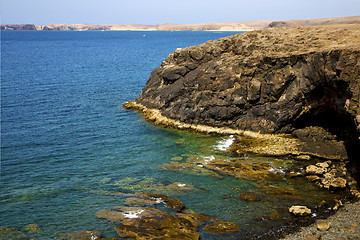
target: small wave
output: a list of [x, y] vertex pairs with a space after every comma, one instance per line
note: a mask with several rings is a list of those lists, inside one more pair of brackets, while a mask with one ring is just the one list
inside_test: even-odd
[[133, 211], [125, 212], [124, 214], [125, 218], [138, 218], [141, 213], [145, 211], [143, 210], [139, 210], [137, 211]]
[[285, 175], [285, 169], [281, 168], [282, 167], [279, 168], [271, 167], [269, 171], [277, 174], [284, 175]]
[[209, 157], [204, 157], [205, 161], [206, 164], [207, 162], [215, 160], [215, 157], [213, 156], [207, 156]]
[[221, 139], [223, 140], [218, 141], [216, 146], [215, 147], [216, 150], [224, 151], [228, 150], [231, 145], [235, 140], [235, 137], [233, 135], [229, 135], [231, 136]]

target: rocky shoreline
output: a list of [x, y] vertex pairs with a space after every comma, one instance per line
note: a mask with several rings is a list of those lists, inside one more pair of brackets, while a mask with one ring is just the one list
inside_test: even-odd
[[[284, 28], [280, 30], [264, 30], [231, 36], [197, 46], [175, 50], [158, 68], [153, 71], [143, 91], [135, 101], [124, 104], [125, 108], [140, 112], [147, 121], [159, 126], [209, 134], [234, 135], [235, 140], [230, 148], [231, 154], [241, 157], [248, 155], [283, 157], [290, 157], [303, 161], [304, 167], [289, 172], [290, 177], [303, 177], [323, 188], [331, 190], [344, 189], [353, 195], [354, 199], [359, 199], [358, 183], [360, 170], [358, 159], [360, 155], [360, 43], [360, 24], [320, 27], [296, 28]], [[225, 173], [236, 177], [235, 171], [237, 167], [245, 168], [240, 163], [232, 162], [224, 164], [220, 161], [214, 164], [218, 170], [223, 168]], [[356, 214], [346, 214], [353, 218], [348, 220], [356, 229], [359, 219]], [[332, 213], [340, 208], [342, 203], [338, 202], [330, 207]], [[211, 170], [211, 164], [202, 162], [200, 164]], [[358, 204], [344, 206], [357, 210]], [[246, 193], [244, 199], [255, 197]], [[266, 165], [258, 168], [266, 171]], [[297, 206], [305, 210], [307, 206]], [[330, 212], [319, 217], [329, 216]], [[294, 231], [300, 226], [293, 226]]]

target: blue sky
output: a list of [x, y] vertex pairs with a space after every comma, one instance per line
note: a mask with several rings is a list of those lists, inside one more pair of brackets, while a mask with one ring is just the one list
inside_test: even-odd
[[130, 23], [137, 24], [176, 23], [236, 22], [240, 21], [305, 19], [350, 16], [360, 15], [360, 0], [299, 0], [297, 1], [287, 0], [171, 0], [55, 0], [1, 0], [1, 24], [7, 24], [32, 23], [41, 25], [55, 23], [78, 23], [101, 24], [126, 24]]

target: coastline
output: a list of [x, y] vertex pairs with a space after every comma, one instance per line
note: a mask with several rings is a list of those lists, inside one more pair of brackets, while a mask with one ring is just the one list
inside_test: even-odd
[[250, 31], [268, 28], [297, 27], [321, 25], [343, 24], [360, 23], [360, 16], [351, 16], [347, 17], [327, 18], [318, 19], [298, 20], [266, 20], [250, 21], [214, 23], [202, 23], [182, 24], [162, 23], [153, 25], [141, 24], [49, 24], [45, 25], [27, 24], [1, 24], [1, 30], [17, 30], [22, 31], [26, 30], [43, 31], [50, 31], [54, 30], [67, 31], [87, 31], [91, 30], [96, 31], [171, 31], [236, 31], [234, 32], [243, 31]]

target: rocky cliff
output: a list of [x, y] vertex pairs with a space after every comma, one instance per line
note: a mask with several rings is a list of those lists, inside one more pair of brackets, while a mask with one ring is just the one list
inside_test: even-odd
[[[332, 159], [346, 159], [348, 154], [356, 158], [359, 156], [360, 110], [359, 106], [360, 92], [360, 24], [316, 27], [281, 28], [261, 30], [239, 34], [183, 49], [178, 49], [167, 57], [161, 65], [153, 71], [141, 94], [135, 101], [125, 105], [125, 107], [141, 110], [147, 119], [157, 124], [183, 129], [186, 128], [198, 131], [244, 135], [244, 130], [266, 134], [262, 136], [257, 135], [256, 139], [262, 139], [270, 133], [291, 133], [298, 139], [284, 138], [268, 141], [272, 137], [266, 137], [268, 144], [261, 150], [251, 150], [255, 153], [264, 153], [263, 149], [276, 155], [309, 153], [314, 156]], [[320, 126], [328, 131], [323, 131], [309, 126]], [[246, 142], [240, 140], [239, 146], [247, 146]], [[253, 145], [259, 146], [259, 140], [251, 141]], [[336, 144], [336, 140], [341, 140], [344, 145]], [[307, 147], [299, 147], [298, 140]], [[247, 136], [253, 138], [254, 134], [247, 132]], [[250, 151], [250, 145], [241, 151]], [[275, 144], [281, 147], [275, 149]], [[318, 145], [320, 141], [326, 143]]]
[[199, 123], [212, 126], [224, 126], [268, 133], [287, 132], [295, 127], [328, 115], [333, 116], [326, 121], [349, 119], [347, 123], [355, 129], [360, 127], [360, 112], [359, 108], [360, 86], [360, 25], [337, 25], [339, 26], [278, 29], [270, 29], [239, 34], [200, 45], [177, 50], [168, 56], [161, 66], [153, 71], [142, 93], [136, 101], [146, 107], [159, 109], [164, 116], [188, 123]]

